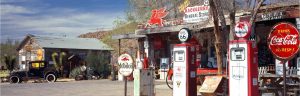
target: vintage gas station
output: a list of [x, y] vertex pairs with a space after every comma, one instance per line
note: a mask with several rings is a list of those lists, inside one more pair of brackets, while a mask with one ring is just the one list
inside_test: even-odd
[[[234, 40], [229, 40], [229, 35], [223, 36], [226, 40], [226, 48], [221, 52], [224, 52], [222, 68], [223, 70], [221, 74], [218, 74], [215, 46], [214, 47], [215, 40], [213, 30], [213, 24], [211, 19], [207, 16], [209, 8], [204, 2], [202, 6], [186, 7], [188, 8], [201, 8], [196, 12], [203, 13], [202, 17], [185, 17], [170, 21], [162, 19], [166, 14], [157, 20], [152, 18], [145, 24], [140, 24], [134, 34], [128, 34], [113, 36], [114, 39], [134, 39], [138, 41], [139, 48], [137, 54], [136, 63], [132, 67], [132, 71], [134, 79], [134, 96], [154, 96], [154, 79], [162, 79], [167, 81], [172, 81], [171, 87], [173, 91], [173, 96], [195, 96], [199, 93], [206, 95], [253, 96], [259, 96], [268, 93], [278, 96], [286, 96], [291, 94], [295, 96], [299, 95], [300, 87], [300, 78], [299, 69], [300, 65], [299, 42], [300, 17], [299, 12], [299, 5], [292, 5], [285, 10], [281, 10], [288, 6], [268, 7], [264, 7], [259, 11], [257, 20], [255, 22], [255, 26], [249, 24], [249, 13], [236, 13], [237, 22], [235, 27]], [[166, 9], [162, 8], [151, 12], [160, 12], [164, 13]], [[197, 23], [191, 22], [193, 19], [198, 20]], [[272, 11], [265, 12], [267, 9]], [[184, 14], [193, 14], [188, 12]]]

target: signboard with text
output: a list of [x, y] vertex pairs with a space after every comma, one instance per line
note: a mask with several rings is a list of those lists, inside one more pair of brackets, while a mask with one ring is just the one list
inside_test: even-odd
[[268, 46], [271, 51], [278, 59], [283, 60], [287, 60], [292, 59], [297, 52], [298, 52], [299, 48], [299, 33], [296, 27], [293, 25], [289, 23], [283, 22], [284, 23], [280, 23], [274, 26], [271, 33], [269, 34], [268, 39]]
[[133, 73], [133, 61], [132, 57], [128, 54], [125, 53], [125, 54], [120, 55], [118, 59], [118, 63], [119, 67], [120, 67], [119, 72], [120, 73], [124, 76], [128, 76], [131, 75], [132, 71]]
[[209, 9], [210, 7], [206, 5], [201, 5], [203, 6], [199, 6], [187, 7], [184, 11], [185, 15], [184, 13], [183, 21], [186, 23], [197, 23], [203, 21], [205, 21], [209, 19]]

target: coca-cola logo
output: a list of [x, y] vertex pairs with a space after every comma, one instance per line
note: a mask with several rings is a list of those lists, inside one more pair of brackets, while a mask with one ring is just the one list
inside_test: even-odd
[[286, 35], [285, 37], [281, 37], [273, 36], [271, 39], [270, 45], [296, 45], [297, 43], [297, 37], [296, 39], [297, 35]]
[[295, 26], [289, 23], [279, 23], [273, 27], [273, 29], [269, 35], [268, 40], [269, 45], [268, 45], [271, 52], [279, 59], [283, 60], [287, 60], [292, 59], [292, 58], [298, 51], [300, 46], [299, 45], [299, 33]]

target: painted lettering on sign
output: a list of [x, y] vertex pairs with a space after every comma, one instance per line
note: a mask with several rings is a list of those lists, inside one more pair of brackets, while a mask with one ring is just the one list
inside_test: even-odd
[[281, 19], [284, 17], [284, 13], [281, 11], [279, 12], [275, 12], [263, 14], [261, 15], [261, 19], [264, 20], [268, 20]]
[[299, 49], [299, 33], [295, 26], [289, 23], [280, 23], [274, 26], [272, 31], [269, 35], [268, 40], [269, 44], [269, 48], [271, 51], [278, 59], [285, 60], [291, 59], [298, 51]]
[[119, 67], [121, 68], [132, 69], [134, 67], [128, 63], [119, 63]]
[[271, 40], [270, 44], [273, 45], [293, 45], [297, 44], [297, 37], [296, 39], [297, 35], [287, 35], [284, 37], [279, 37], [275, 36], [271, 38]]
[[185, 12], [185, 14], [183, 18], [184, 22], [189, 23], [196, 23], [202, 21], [208, 20], [209, 16], [209, 8], [211, 7], [207, 6], [204, 6], [205, 5], [201, 6], [197, 6], [191, 7], [187, 7], [184, 12]]

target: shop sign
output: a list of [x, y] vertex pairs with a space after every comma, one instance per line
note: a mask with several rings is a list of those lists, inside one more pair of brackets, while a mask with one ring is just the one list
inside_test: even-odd
[[238, 22], [235, 27], [235, 36], [239, 38], [245, 38], [245, 39], [249, 38], [251, 31], [251, 26], [248, 22], [244, 21], [242, 22]]
[[298, 52], [300, 46], [299, 45], [299, 33], [295, 26], [289, 23], [287, 23], [283, 22], [285, 23], [280, 23], [274, 26], [268, 37], [268, 46], [271, 51], [278, 59], [283, 60], [287, 60], [292, 59], [294, 55]]
[[209, 16], [209, 8], [211, 7], [204, 5], [201, 6], [187, 7], [184, 12], [185, 13], [183, 19], [184, 22], [189, 23], [195, 23], [208, 20]]
[[185, 42], [189, 40], [191, 38], [191, 34], [190, 30], [186, 28], [183, 28], [179, 31], [178, 36], [178, 37], [181, 42]]
[[189, 7], [190, 1], [188, 0], [184, 0], [184, 2], [178, 7], [179, 11], [179, 12], [183, 12], [188, 5]]
[[120, 55], [118, 59], [118, 64], [120, 69], [119, 70], [119, 74], [120, 72], [123, 76], [127, 76], [131, 75], [132, 71], [133, 73], [133, 61], [132, 57], [128, 54], [125, 53], [125, 54]]
[[152, 12], [151, 15], [150, 19], [148, 21], [148, 25], [151, 25], [149, 26], [157, 24], [160, 26], [163, 26], [163, 19], [161, 18], [165, 18], [163, 17], [167, 16], [168, 12], [164, 12], [166, 11], [166, 8], [161, 8], [159, 9], [155, 9], [150, 12]]
[[261, 15], [261, 19], [262, 21], [269, 20], [280, 19], [284, 18], [284, 12], [282, 11], [274, 11], [276, 12], [266, 13]]

